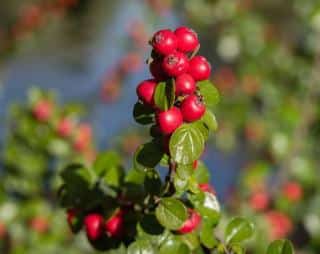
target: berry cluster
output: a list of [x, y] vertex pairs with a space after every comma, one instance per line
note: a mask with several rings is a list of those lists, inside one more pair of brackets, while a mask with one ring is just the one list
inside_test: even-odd
[[[150, 43], [153, 48], [150, 59], [148, 60], [150, 69], [153, 79], [144, 80], [137, 86], [137, 94], [141, 103], [155, 111], [156, 117], [157, 130], [164, 136], [169, 136], [184, 122], [190, 123], [198, 120], [204, 115], [206, 108], [203, 98], [198, 89], [197, 81], [207, 80], [210, 76], [211, 70], [211, 66], [204, 56], [195, 56], [200, 46], [197, 34], [189, 28], [185, 27], [179, 27], [174, 32], [168, 29], [161, 30], [155, 33]], [[159, 82], [169, 82], [173, 82], [174, 97], [173, 104], [166, 108], [160, 108], [155, 99], [155, 95]]]

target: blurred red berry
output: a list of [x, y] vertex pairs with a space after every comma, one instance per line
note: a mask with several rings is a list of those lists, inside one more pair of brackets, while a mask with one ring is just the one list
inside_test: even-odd
[[264, 191], [258, 191], [254, 193], [250, 196], [249, 203], [250, 207], [254, 210], [259, 212], [262, 211], [266, 210], [268, 207], [270, 202], [270, 198], [268, 193]]
[[200, 183], [199, 185], [199, 189], [203, 191], [203, 192], [207, 192], [212, 194], [215, 195], [216, 195], [216, 192], [214, 188], [208, 183]]
[[271, 211], [266, 214], [266, 218], [269, 223], [270, 233], [270, 238], [273, 239], [277, 239], [284, 238], [292, 231], [293, 227], [293, 225], [291, 219], [285, 214], [281, 212], [277, 211]]
[[303, 192], [302, 188], [300, 184], [296, 182], [289, 182], [285, 184], [283, 188], [283, 194], [289, 201], [296, 202], [300, 200], [301, 200], [302, 196], [303, 196]]
[[6, 225], [2, 222], [0, 220], [0, 240], [4, 238], [7, 233], [7, 229]]
[[51, 101], [45, 100], [41, 100], [35, 104], [32, 110], [33, 114], [38, 121], [44, 122], [48, 121], [51, 116], [52, 116], [53, 110], [53, 105]]
[[67, 137], [71, 135], [73, 130], [74, 125], [73, 124], [72, 120], [67, 118], [62, 118], [58, 123], [57, 128], [57, 132], [60, 137]]
[[37, 217], [32, 218], [30, 222], [30, 225], [31, 229], [39, 233], [40, 234], [45, 233], [49, 228], [49, 223], [47, 218], [39, 216], [35, 216]]
[[92, 130], [90, 125], [88, 124], [82, 123], [78, 128], [76, 136], [75, 135], [74, 146], [75, 150], [79, 152], [83, 152], [87, 149], [88, 149], [91, 143], [92, 139]]
[[109, 218], [105, 224], [106, 233], [110, 236], [113, 237], [118, 238], [122, 236], [124, 232], [124, 216], [125, 212], [122, 210], [118, 210], [113, 216]]
[[85, 217], [84, 222], [86, 232], [88, 239], [93, 241], [97, 240], [103, 235], [104, 223], [103, 217], [99, 214], [94, 213], [90, 214], [89, 214]]

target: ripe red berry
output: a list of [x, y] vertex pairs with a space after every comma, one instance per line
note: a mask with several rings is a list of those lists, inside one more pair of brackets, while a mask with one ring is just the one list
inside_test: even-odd
[[124, 211], [122, 210], [118, 210], [113, 216], [109, 218], [105, 224], [105, 228], [108, 235], [112, 237], [120, 237], [123, 235], [124, 225]]
[[139, 98], [144, 104], [152, 106], [153, 104], [154, 106], [154, 94], [157, 84], [157, 82], [153, 79], [148, 79], [150, 80], [145, 80], [140, 83], [137, 87], [136, 91]]
[[190, 74], [184, 73], [176, 78], [175, 83], [175, 92], [177, 96], [182, 95], [187, 95], [192, 94], [195, 92], [196, 88], [196, 83], [192, 76]]
[[270, 238], [273, 239], [277, 239], [284, 238], [292, 231], [293, 227], [293, 225], [291, 219], [285, 214], [281, 212], [277, 211], [269, 211], [266, 215], [267, 222], [269, 222], [270, 234]]
[[67, 137], [71, 135], [73, 128], [73, 123], [70, 119], [66, 118], [62, 118], [58, 123], [57, 128], [57, 132], [60, 137]]
[[166, 74], [171, 77], [176, 77], [186, 72], [188, 72], [187, 71], [189, 67], [189, 63], [188, 59], [185, 54], [184, 54], [180, 52], [175, 52], [168, 55], [164, 58], [162, 63], [162, 67]]
[[160, 59], [155, 59], [151, 62], [149, 66], [150, 72], [155, 79], [159, 81], [164, 80], [168, 77], [162, 68], [162, 58], [158, 58]]
[[290, 182], [286, 184], [285, 185], [283, 188], [283, 193], [286, 198], [290, 201], [292, 202], [296, 202], [300, 200], [301, 199], [303, 195], [303, 191], [300, 184], [296, 182]]
[[184, 99], [181, 105], [181, 112], [183, 116], [184, 121], [188, 122], [192, 122], [197, 120], [201, 118], [204, 114], [206, 110], [206, 108], [205, 106], [199, 97], [195, 95], [191, 95]]
[[209, 184], [207, 183], [202, 183], [198, 185], [200, 190], [204, 191], [202, 192], [207, 192], [212, 194], [215, 195], [216, 195], [215, 189]]
[[102, 236], [103, 232], [103, 223], [104, 225], [103, 217], [99, 214], [93, 213], [87, 215], [84, 220], [85, 228], [88, 239], [93, 241], [98, 239]]
[[199, 214], [195, 211], [191, 209], [188, 209], [189, 217], [183, 224], [181, 228], [177, 231], [182, 234], [186, 234], [191, 232], [195, 230], [199, 225], [201, 222], [201, 218], [200, 214]]
[[172, 133], [182, 124], [183, 120], [182, 115], [180, 109], [176, 107], [172, 107], [172, 108], [166, 111], [158, 112], [157, 115], [157, 122], [160, 130], [162, 134], [167, 135], [171, 134]]
[[201, 56], [194, 56], [189, 62], [189, 69], [188, 71], [190, 75], [197, 81], [205, 80], [209, 79], [211, 72], [211, 66], [209, 62], [207, 61], [205, 57]]
[[32, 110], [33, 114], [38, 121], [44, 122], [48, 120], [51, 116], [53, 111], [53, 106], [51, 102], [47, 100], [42, 100], [37, 103], [36, 104]]
[[169, 29], [165, 29], [157, 32], [154, 35], [151, 42], [152, 46], [156, 52], [162, 55], [167, 55], [171, 53], [176, 50], [178, 43], [178, 41], [176, 35]]
[[250, 198], [249, 200], [249, 204], [252, 209], [256, 211], [263, 211], [268, 208], [270, 202], [270, 198], [268, 194], [264, 191], [258, 191], [260, 192], [253, 193]]
[[197, 34], [191, 29], [183, 26], [178, 28], [174, 32], [178, 40], [178, 46], [177, 46], [179, 51], [185, 52], [185, 53], [194, 51], [199, 45], [199, 42]]

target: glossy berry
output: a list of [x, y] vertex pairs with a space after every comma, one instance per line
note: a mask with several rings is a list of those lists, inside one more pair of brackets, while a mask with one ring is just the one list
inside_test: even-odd
[[290, 182], [286, 184], [285, 184], [283, 188], [283, 194], [288, 200], [292, 202], [296, 202], [300, 200], [302, 198], [303, 194], [303, 192], [300, 184], [295, 182]]
[[117, 238], [122, 236], [123, 235], [124, 225], [124, 211], [120, 210], [119, 211], [115, 213], [112, 217], [109, 218], [105, 224], [105, 228], [107, 235], [109, 235], [111, 237], [115, 237]]
[[67, 137], [71, 135], [73, 128], [73, 123], [70, 119], [66, 118], [62, 118], [58, 123], [57, 128], [57, 132], [60, 137]]
[[264, 191], [258, 191], [260, 192], [253, 193], [250, 198], [249, 200], [249, 204], [252, 209], [256, 211], [263, 211], [267, 209], [269, 205], [270, 201], [270, 198], [268, 194]]
[[33, 114], [38, 121], [44, 122], [48, 120], [51, 116], [53, 112], [53, 106], [51, 102], [47, 100], [43, 100], [36, 103], [36, 104], [32, 110]]
[[153, 60], [150, 64], [149, 67], [150, 72], [155, 79], [159, 81], [163, 80], [167, 78], [167, 76], [162, 67], [162, 58], [161, 58]]
[[188, 59], [185, 54], [184, 54], [180, 52], [174, 52], [164, 58], [162, 63], [162, 67], [166, 74], [171, 77], [176, 77], [186, 72], [188, 72], [187, 71], [189, 67], [189, 63]]
[[198, 186], [200, 187], [198, 188], [204, 192], [206, 192], [210, 193], [214, 195], [216, 195], [215, 189], [209, 184], [207, 183], [200, 183]]
[[192, 94], [195, 92], [196, 88], [196, 83], [192, 76], [189, 74], [185, 73], [183, 74], [178, 76], [175, 81], [175, 90], [176, 96], [183, 95], [187, 95]]
[[201, 222], [201, 216], [195, 211], [191, 209], [188, 210], [189, 216], [189, 218], [184, 222], [182, 226], [182, 227], [177, 231], [182, 234], [186, 234], [191, 232], [197, 229], [197, 228]]
[[157, 122], [160, 130], [162, 134], [167, 135], [171, 134], [172, 133], [182, 124], [183, 120], [182, 115], [180, 109], [176, 107], [172, 107], [172, 108], [166, 111], [158, 112], [157, 115]]
[[197, 120], [201, 118], [204, 114], [206, 110], [206, 108], [205, 106], [199, 97], [195, 95], [191, 95], [186, 98], [186, 100], [185, 98], [181, 104], [181, 112], [183, 116], [183, 120], [187, 122], [192, 122]]
[[205, 80], [209, 79], [211, 72], [211, 66], [209, 62], [207, 61], [205, 57], [201, 56], [194, 56], [189, 62], [189, 66], [188, 73], [197, 81]]
[[151, 43], [154, 50], [159, 54], [163, 55], [167, 55], [175, 51], [177, 47], [178, 43], [177, 37], [176, 36], [172, 31], [168, 29], [164, 29], [157, 32], [154, 35]]
[[177, 46], [179, 51], [187, 53], [188, 52], [192, 52], [199, 46], [199, 42], [197, 34], [191, 29], [183, 26], [178, 28], [174, 32], [176, 36], [178, 41], [178, 46]]
[[157, 84], [157, 82], [153, 79], [148, 79], [150, 80], [145, 80], [140, 83], [137, 87], [136, 91], [139, 98], [144, 104], [149, 105], [154, 105], [154, 94]]
[[99, 239], [103, 234], [104, 222], [103, 217], [99, 214], [94, 213], [87, 215], [84, 220], [84, 223], [86, 232], [88, 239], [94, 241]]

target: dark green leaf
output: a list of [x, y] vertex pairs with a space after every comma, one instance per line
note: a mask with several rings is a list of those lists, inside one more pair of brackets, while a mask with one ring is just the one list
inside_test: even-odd
[[166, 110], [172, 107], [174, 103], [175, 97], [175, 87], [173, 81], [170, 80], [166, 82], [161, 82], [157, 85], [154, 96], [154, 100], [157, 107], [162, 110]]
[[151, 124], [155, 122], [155, 118], [154, 111], [151, 107], [145, 105], [139, 102], [137, 102], [134, 106], [133, 115], [136, 122], [140, 124], [145, 125]]

